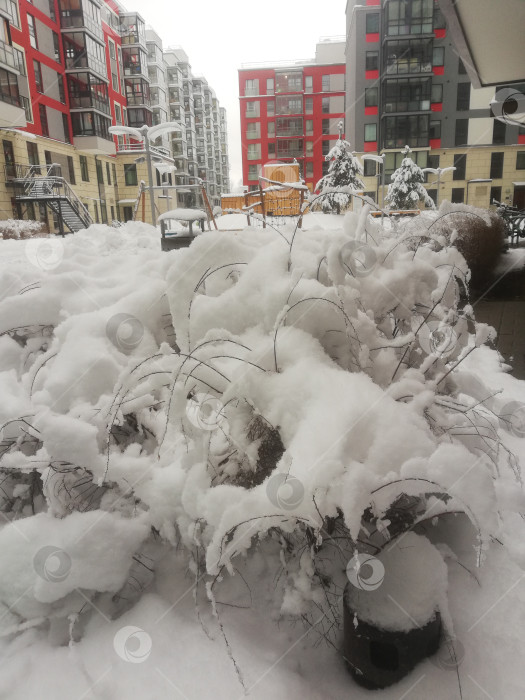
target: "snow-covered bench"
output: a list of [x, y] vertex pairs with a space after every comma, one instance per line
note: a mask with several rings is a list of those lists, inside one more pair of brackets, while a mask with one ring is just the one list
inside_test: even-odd
[[[207, 220], [208, 217], [204, 211], [199, 209], [193, 209], [177, 208], [164, 213], [159, 218], [162, 239], [161, 244], [162, 250], [168, 250], [186, 247], [190, 245], [195, 235], [193, 231], [193, 223], [197, 221], [201, 222]], [[189, 231], [181, 227], [180, 221], [189, 225]], [[178, 222], [178, 227], [174, 231], [170, 222]]]

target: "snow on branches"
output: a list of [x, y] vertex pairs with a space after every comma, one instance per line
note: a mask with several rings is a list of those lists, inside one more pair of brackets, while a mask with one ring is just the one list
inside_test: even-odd
[[425, 178], [422, 169], [408, 156], [411, 151], [410, 147], [406, 145], [402, 152], [404, 157], [400, 167], [393, 173], [385, 201], [389, 203], [391, 209], [398, 210], [403, 210], [416, 209], [421, 201], [429, 208], [434, 209], [435, 205], [423, 184]]
[[363, 174], [362, 166], [352, 150], [350, 143], [342, 138], [342, 122], [339, 127], [339, 137], [335, 144], [325, 157], [325, 161], [330, 163], [328, 173], [317, 183], [315, 190], [327, 195], [322, 199], [322, 208], [325, 213], [342, 213], [351, 203], [352, 195], [342, 191], [334, 191], [334, 188], [349, 188], [361, 192], [364, 188], [364, 184], [359, 176]]

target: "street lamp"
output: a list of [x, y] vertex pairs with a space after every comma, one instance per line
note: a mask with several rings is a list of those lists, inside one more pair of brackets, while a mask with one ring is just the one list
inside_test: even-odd
[[438, 207], [439, 201], [441, 175], [447, 172], [456, 170], [456, 166], [451, 166], [443, 168], [433, 168], [429, 167], [421, 169], [423, 173], [431, 173], [437, 176], [437, 188], [436, 203], [436, 207]]
[[383, 153], [382, 155], [365, 154], [360, 158], [363, 160], [369, 160], [374, 161], [381, 164], [381, 180], [382, 196], [381, 219], [381, 223], [383, 224], [384, 215], [385, 197], [385, 166], [384, 162], [387, 155]]
[[151, 127], [144, 125], [139, 128], [124, 126], [113, 126], [109, 128], [109, 132], [113, 135], [125, 135], [130, 136], [136, 140], [144, 142], [144, 146], [148, 172], [150, 203], [151, 208], [152, 226], [156, 226], [155, 208], [153, 184], [152, 159], [150, 150], [151, 142], [160, 136], [179, 130], [181, 127], [179, 123], [173, 122], [167, 122]]
[[492, 178], [476, 178], [467, 181], [467, 183], [466, 204], [468, 204], [469, 192], [469, 185], [472, 183], [489, 183], [493, 181]]

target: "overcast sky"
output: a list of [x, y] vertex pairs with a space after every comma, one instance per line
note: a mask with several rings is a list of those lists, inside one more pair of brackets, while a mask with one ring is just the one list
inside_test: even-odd
[[234, 0], [170, 0], [122, 0], [129, 11], [138, 11], [149, 25], [157, 31], [163, 42], [164, 48], [180, 44], [188, 54], [194, 75], [204, 75], [216, 93], [221, 105], [226, 108], [228, 116], [229, 149], [231, 168], [230, 174], [232, 187], [236, 185], [242, 176], [238, 87], [238, 71], [242, 63], [251, 62], [307, 59], [315, 57], [315, 45], [320, 37], [345, 35], [345, 0], [265, 0], [261, 2]]

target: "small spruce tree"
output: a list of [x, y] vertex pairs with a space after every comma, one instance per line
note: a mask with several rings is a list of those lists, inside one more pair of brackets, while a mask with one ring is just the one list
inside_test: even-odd
[[428, 208], [434, 209], [435, 205], [423, 184], [425, 178], [422, 170], [408, 155], [412, 150], [406, 145], [402, 152], [404, 157], [400, 167], [393, 173], [391, 185], [389, 185], [387, 194], [385, 201], [389, 203], [391, 209], [405, 210], [418, 208], [419, 201], [423, 201]]
[[[350, 143], [342, 138], [343, 123], [339, 122], [339, 137], [334, 146], [325, 157], [325, 161], [330, 161], [328, 173], [318, 182], [315, 189], [323, 194], [326, 190], [341, 187], [349, 187], [355, 190], [364, 190], [364, 185], [359, 176], [363, 172], [360, 163], [351, 148]], [[324, 212], [339, 214], [350, 205], [352, 195], [346, 192], [329, 192], [322, 199], [321, 205]]]

